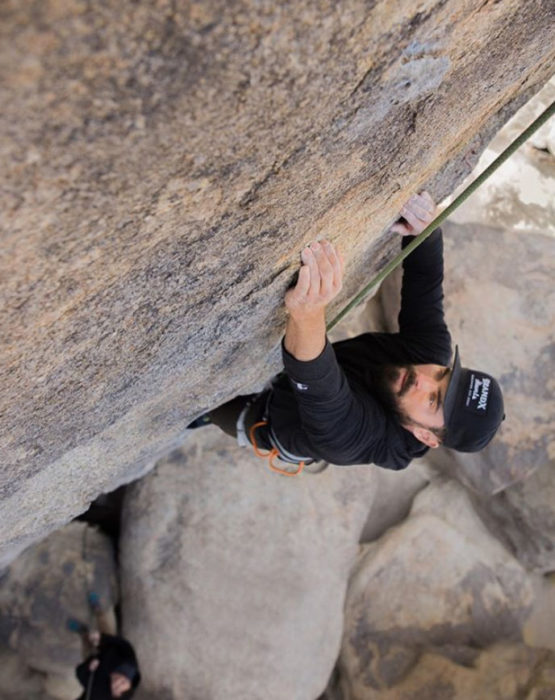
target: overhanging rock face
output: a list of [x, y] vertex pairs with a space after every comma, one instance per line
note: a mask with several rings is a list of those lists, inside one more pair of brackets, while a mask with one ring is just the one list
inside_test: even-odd
[[297, 266], [299, 249], [317, 235], [339, 242], [347, 258], [347, 282], [339, 306], [361, 286], [399, 243], [382, 234], [409, 193], [428, 182], [438, 197], [451, 190], [496, 128], [549, 77], [553, 56], [549, 3], [425, 1], [411, 3], [371, 2], [194, 2], [90, 3], [73, 0], [45, 3], [28, 0], [3, 6], [0, 32], [2, 167], [1, 357], [2, 454], [0, 563], [84, 509], [97, 494], [145, 472], [156, 458], [181, 441], [187, 420], [208, 407], [261, 384], [279, 365], [278, 345], [283, 326], [282, 296]]

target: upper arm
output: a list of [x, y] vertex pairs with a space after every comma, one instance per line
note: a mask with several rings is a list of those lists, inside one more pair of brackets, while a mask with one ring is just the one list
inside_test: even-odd
[[90, 675], [89, 664], [92, 658], [90, 655], [87, 659], [77, 666], [75, 670], [76, 676], [79, 681], [83, 687], [86, 687]]
[[385, 419], [383, 408], [369, 394], [362, 399], [351, 387], [343, 370], [337, 360], [333, 347], [328, 342], [322, 354], [314, 363], [300, 363], [284, 353], [284, 364], [296, 401], [302, 428], [316, 451], [318, 457], [337, 464], [356, 463], [372, 460], [368, 458], [372, 450], [372, 445], [383, 438]]
[[103, 651], [110, 647], [117, 649], [118, 653], [123, 657], [130, 660], [135, 660], [135, 654], [133, 648], [129, 642], [122, 637], [114, 635], [102, 634], [101, 636], [99, 648], [102, 652]]

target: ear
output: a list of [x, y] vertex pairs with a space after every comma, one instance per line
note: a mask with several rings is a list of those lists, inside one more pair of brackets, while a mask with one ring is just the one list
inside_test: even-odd
[[413, 426], [406, 427], [420, 442], [431, 448], [435, 448], [439, 447], [440, 443], [439, 439], [434, 433], [429, 430], [425, 428]]

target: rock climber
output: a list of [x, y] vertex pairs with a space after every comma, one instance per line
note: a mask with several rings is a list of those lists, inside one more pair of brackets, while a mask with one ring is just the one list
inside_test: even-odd
[[[370, 463], [395, 470], [404, 469], [412, 459], [441, 444], [459, 451], [475, 452], [489, 444], [504, 417], [502, 390], [496, 380], [487, 373], [461, 366], [457, 347], [452, 361], [451, 338], [443, 316], [443, 245], [441, 229], [437, 229], [404, 260], [398, 333], [367, 333], [331, 345], [326, 336], [325, 310], [342, 288], [343, 257], [334, 245], [326, 240], [312, 243], [302, 251], [297, 284], [286, 292], [285, 303], [288, 316], [282, 347], [284, 372], [276, 376], [269, 387], [257, 395], [240, 396], [200, 417], [190, 427], [214, 423], [243, 444], [254, 443], [257, 449], [273, 450], [284, 463], [299, 464], [322, 460], [338, 465]], [[391, 229], [401, 235], [403, 247], [434, 220], [437, 206], [427, 191], [410, 197]]]
[[67, 622], [68, 629], [81, 635], [83, 662], [76, 667], [76, 675], [84, 690], [78, 700], [110, 700], [117, 697], [122, 700], [131, 698], [140, 682], [140, 672], [135, 652], [129, 641], [115, 634], [115, 625], [102, 609], [99, 597], [94, 593], [89, 593], [89, 603], [95, 615], [98, 629], [90, 630], [87, 625], [74, 618], [69, 618]]

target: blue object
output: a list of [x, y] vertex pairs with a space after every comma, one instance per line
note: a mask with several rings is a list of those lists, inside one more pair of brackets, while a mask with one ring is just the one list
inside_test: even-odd
[[74, 618], [68, 618], [66, 622], [66, 626], [69, 631], [81, 634], [86, 633], [88, 629], [87, 625], [78, 620]]
[[188, 425], [187, 424], [187, 429], [194, 429], [198, 428], [203, 427], [212, 423], [210, 416], [207, 414], [203, 414]]
[[88, 601], [90, 606], [95, 612], [99, 610], [100, 608], [100, 599], [99, 595], [95, 592], [89, 592], [88, 597]]

